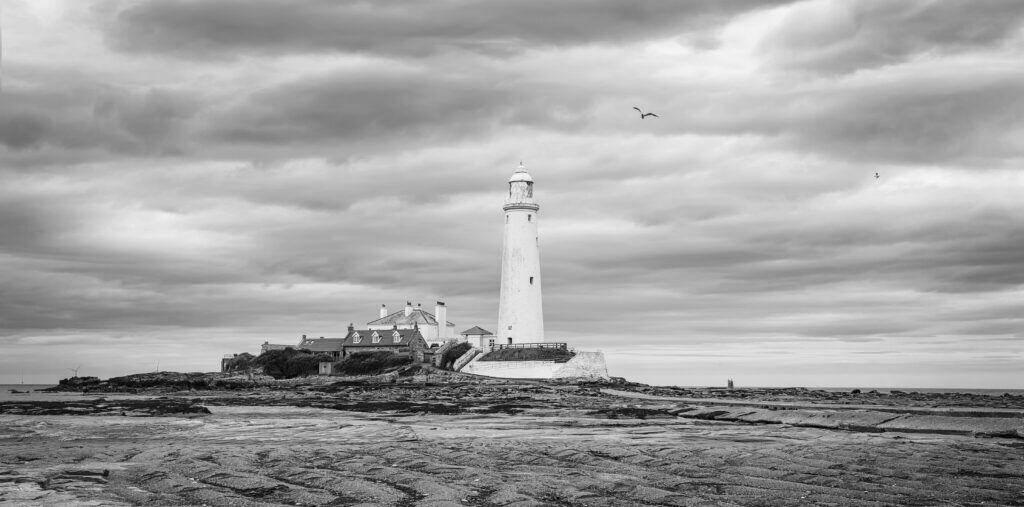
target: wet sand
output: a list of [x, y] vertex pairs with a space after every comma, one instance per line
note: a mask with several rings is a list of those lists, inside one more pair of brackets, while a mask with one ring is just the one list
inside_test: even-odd
[[[980, 438], [963, 433], [803, 426], [767, 420], [721, 420], [690, 417], [695, 413], [763, 410], [795, 417], [796, 409], [700, 405], [638, 392], [610, 393], [600, 387], [508, 382], [488, 384], [394, 385], [358, 385], [235, 392], [185, 392], [166, 395], [180, 407], [203, 406], [212, 413], [147, 414], [37, 415], [10, 412], [11, 405], [0, 405], [0, 498], [12, 504], [142, 505], [753, 505], [1024, 504], [1024, 439], [1009, 437]], [[153, 403], [157, 396], [107, 397], [103, 404]], [[860, 409], [842, 410], [802, 408], [804, 415], [861, 414]], [[989, 419], [1014, 421], [1015, 415], [1003, 413]]]

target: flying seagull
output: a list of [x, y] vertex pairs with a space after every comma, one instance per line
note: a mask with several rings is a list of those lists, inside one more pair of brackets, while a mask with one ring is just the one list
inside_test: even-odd
[[875, 172], [874, 176], [877, 180], [880, 176], [878, 172]]
[[645, 113], [639, 108], [635, 106], [632, 108], [636, 110], [641, 113], [641, 119], [645, 119], [648, 116], [659, 117], [657, 114], [653, 113]]

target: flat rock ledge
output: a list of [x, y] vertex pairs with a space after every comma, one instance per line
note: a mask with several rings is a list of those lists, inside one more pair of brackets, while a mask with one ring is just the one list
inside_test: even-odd
[[30, 401], [0, 402], [0, 414], [21, 415], [72, 415], [150, 417], [173, 415], [206, 415], [211, 413], [206, 407], [181, 398], [131, 399], [108, 400], [101, 398], [99, 399], [86, 399], [79, 401]]
[[867, 410], [824, 410], [790, 409], [713, 406], [684, 406], [665, 410], [670, 414], [684, 418], [758, 424], [783, 424], [792, 426], [867, 432], [898, 432], [961, 435], [979, 437], [993, 437], [1024, 438], [1024, 418], [1019, 417], [965, 416], [907, 414]]

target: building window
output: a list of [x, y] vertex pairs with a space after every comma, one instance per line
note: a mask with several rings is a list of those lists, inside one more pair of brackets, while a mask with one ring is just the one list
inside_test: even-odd
[[401, 335], [398, 331], [394, 331], [392, 335], [395, 343], [399, 343], [403, 340]]
[[379, 334], [375, 331], [372, 335], [372, 343], [379, 343], [381, 340], [381, 338]]
[[353, 343], [356, 344], [360, 343], [361, 341], [361, 335], [358, 333], [353, 333]]
[[534, 279], [535, 278], [531, 276], [530, 278], [529, 276], [529, 281], [530, 285], [533, 285]]
[[509, 223], [509, 217], [510, 219], [509, 215], [506, 215], [506, 223]]
[[508, 344], [512, 344], [513, 342], [512, 337], [508, 337], [507, 340]]
[[532, 222], [532, 214], [528, 214], [528, 222]]
[[494, 338], [490, 338], [488, 341], [488, 345], [489, 347], [493, 347], [495, 344], [495, 340]]

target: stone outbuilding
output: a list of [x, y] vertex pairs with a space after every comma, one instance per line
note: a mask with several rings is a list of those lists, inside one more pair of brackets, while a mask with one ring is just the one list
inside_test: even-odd
[[496, 344], [496, 337], [493, 333], [478, 326], [473, 327], [463, 331], [459, 334], [463, 337], [462, 341], [466, 342], [477, 348], [484, 350], [488, 350]]

